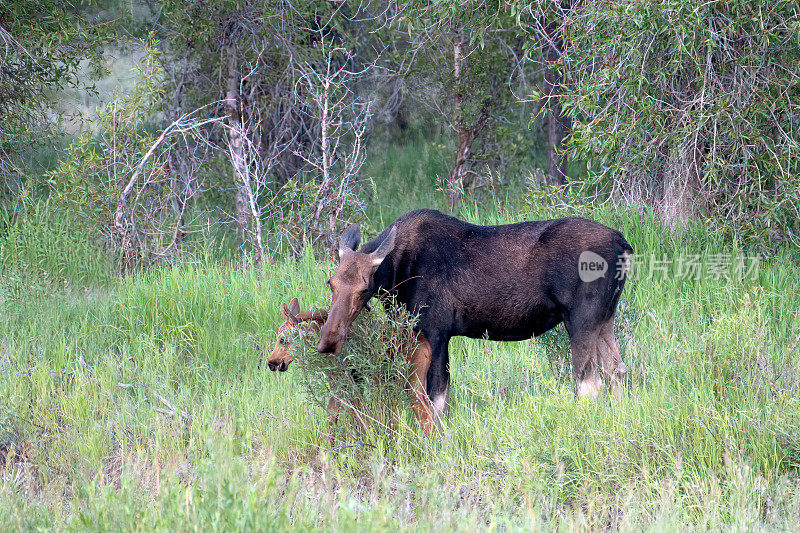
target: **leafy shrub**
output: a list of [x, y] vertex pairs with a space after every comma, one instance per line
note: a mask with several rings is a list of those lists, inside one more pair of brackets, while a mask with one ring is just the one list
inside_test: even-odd
[[795, 74], [800, 63], [797, 42], [796, 7], [792, 2], [755, 3], [749, 2], [705, 3], [637, 0], [632, 2], [591, 2], [572, 11], [563, 28], [566, 44], [562, 62], [566, 75], [573, 78], [561, 100], [568, 114], [575, 118], [566, 153], [572, 158], [583, 159], [618, 196], [636, 204], [643, 202], [662, 208], [665, 221], [673, 226], [697, 215], [708, 219], [708, 231], [733, 236], [746, 244], [767, 249], [782, 243], [800, 244], [798, 221], [798, 171], [795, 134], [799, 85]]
[[307, 395], [313, 403], [326, 407], [330, 398], [338, 399], [341, 403], [340, 418], [342, 430], [336, 430], [337, 438], [344, 441], [348, 438], [355, 438], [364, 430], [394, 432], [403, 400], [406, 396], [406, 388], [410, 366], [405, 354], [415, 347], [412, 330], [414, 320], [408, 312], [393, 303], [388, 314], [379, 306], [363, 311], [351, 327], [349, 337], [340, 356], [318, 353], [319, 332], [298, 328], [294, 329], [292, 342], [296, 348], [295, 360], [302, 373], [302, 382]]

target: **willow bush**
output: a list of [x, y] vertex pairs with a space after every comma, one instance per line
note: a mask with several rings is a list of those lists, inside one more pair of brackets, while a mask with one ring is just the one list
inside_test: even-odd
[[761, 2], [741, 1], [696, 3], [683, 0], [605, 1], [575, 4], [563, 23], [567, 46], [560, 62], [570, 82], [562, 103], [575, 120], [570, 143], [571, 156], [586, 159], [591, 167], [627, 201], [659, 206], [666, 224], [676, 227], [694, 218], [705, 218], [710, 230], [735, 234], [756, 245], [790, 242], [800, 246], [800, 166], [797, 159], [800, 106], [800, 27], [797, 23], [797, 3], [792, 1]]
[[292, 341], [296, 351], [294, 360], [301, 372], [303, 388], [310, 401], [323, 408], [327, 407], [330, 398], [338, 399], [341, 404], [338, 423], [335, 428], [328, 428], [341, 444], [351, 444], [353, 440], [363, 440], [365, 432], [387, 436], [396, 435], [401, 411], [409, 396], [407, 389], [410, 364], [407, 356], [416, 346], [413, 332], [414, 318], [403, 308], [392, 302], [387, 313], [381, 305], [364, 310], [352, 325], [341, 356], [318, 353], [319, 332], [302, 328], [294, 328]]

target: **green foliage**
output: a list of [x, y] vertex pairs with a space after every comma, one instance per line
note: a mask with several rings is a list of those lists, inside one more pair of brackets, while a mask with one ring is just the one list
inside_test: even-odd
[[320, 224], [315, 228], [312, 222], [316, 214], [320, 200], [324, 195], [321, 184], [313, 172], [301, 172], [286, 183], [276, 191], [268, 189], [257, 199], [262, 219], [262, 238], [265, 248], [270, 250], [269, 259], [274, 260], [284, 256], [299, 257], [307, 248], [319, 257], [325, 257], [336, 249], [335, 245], [339, 235], [350, 224], [356, 222], [364, 222], [364, 190], [375, 186], [368, 180], [361, 181], [359, 190], [349, 192], [338, 199], [341, 201], [339, 215], [332, 226]]
[[330, 398], [338, 400], [342, 406], [340, 424], [330, 429], [340, 443], [347, 444], [352, 441], [364, 439], [370, 435], [362, 435], [363, 430], [388, 438], [396, 434], [403, 405], [408, 405], [410, 378], [408, 356], [416, 346], [412, 330], [414, 319], [399, 306], [390, 304], [390, 313], [385, 313], [381, 305], [362, 312], [350, 328], [350, 336], [340, 356], [318, 353], [317, 348], [319, 341], [319, 333], [300, 327], [294, 329], [291, 340], [296, 352], [292, 362], [299, 367], [306, 392], [313, 403], [322, 408], [326, 407]]
[[61, 90], [70, 87], [84, 87], [89, 85], [89, 80], [78, 78], [81, 66], [88, 63], [94, 76], [104, 72], [102, 51], [112, 31], [111, 26], [102, 24], [88, 13], [77, 9], [72, 5], [56, 0], [37, 2], [10, 0], [4, 3], [0, 15], [0, 109], [0, 167], [5, 175], [2, 180], [3, 194], [17, 193], [21, 183], [27, 176], [17, 176], [26, 169], [20, 168], [20, 154], [33, 145], [40, 146], [52, 137], [57, 98]]
[[520, 13], [501, 2], [473, 3], [403, 1], [398, 3], [399, 13], [396, 23], [404, 33], [408, 32], [410, 43], [396, 54], [398, 63], [407, 65], [406, 81], [417, 99], [436, 111], [455, 131], [470, 131], [477, 137], [476, 148], [485, 159], [511, 160], [518, 156], [525, 160], [525, 154], [512, 144], [521, 138], [503, 126], [497, 126], [524, 106], [513, 92], [525, 86], [525, 73], [521, 67], [525, 32], [519, 24]]
[[107, 216], [113, 212], [118, 192], [113, 187], [131, 176], [125, 174], [118, 176], [125, 171], [130, 171], [143, 156], [154, 140], [152, 134], [145, 130], [148, 119], [154, 119], [161, 103], [159, 97], [164, 74], [159, 51], [145, 41], [143, 55], [135, 68], [139, 82], [131, 93], [124, 96], [117, 94], [107, 106], [88, 118], [87, 125], [76, 140], [70, 145], [59, 167], [51, 173], [53, 190], [62, 193], [63, 199], [78, 209], [86, 209], [85, 215], [96, 220], [103, 214]]
[[[202, 263], [187, 263], [177, 267], [161, 269], [137, 278], [120, 289], [119, 317], [122, 329], [134, 340], [138, 334], [145, 333], [149, 341], [162, 348], [170, 346], [183, 352], [185, 357], [195, 358], [228, 368], [235, 373], [241, 364], [252, 364], [252, 355], [242, 359], [242, 354], [251, 352], [256, 345], [265, 350], [274, 345], [274, 336], [270, 336], [269, 329], [277, 326], [281, 303], [287, 300], [286, 296], [303, 294], [303, 303], [319, 301], [324, 292], [324, 272], [319, 272], [308, 254], [300, 263], [277, 263], [271, 266], [266, 274], [249, 267], [237, 276], [235, 266], [215, 265], [208, 256]], [[300, 292], [300, 285], [309, 286], [317, 290]]]
[[384, 148], [375, 150], [366, 161], [363, 172], [375, 186], [375, 190], [365, 191], [365, 195], [369, 199], [366, 209], [365, 231], [371, 234], [377, 234], [398, 217], [411, 210], [423, 207], [441, 209], [446, 209], [446, 196], [441, 190], [448, 174], [452, 148], [448, 140], [442, 137], [428, 139], [424, 138], [416, 139], [404, 146], [389, 145]]
[[[279, 304], [297, 295], [305, 308], [323, 308], [330, 299], [324, 283], [334, 265], [316, 262], [308, 251], [297, 261], [277, 257], [260, 271], [238, 261], [220, 261], [211, 243], [195, 256], [186, 253], [169, 266], [137, 273], [115, 282], [96, 227], [109, 216], [114, 196], [102, 181], [115, 175], [103, 164], [136, 161], [153, 136], [134, 118], [137, 108], [159, 116], [150, 91], [104, 118], [103, 130], [81, 138], [52, 179], [57, 195], [50, 203], [23, 202], [24, 210], [3, 212], [0, 227], [0, 530], [57, 529], [85, 530], [278, 529], [388, 530], [561, 529], [567, 530], [794, 529], [800, 502], [798, 487], [800, 400], [797, 378], [800, 361], [800, 296], [793, 283], [800, 275], [796, 256], [778, 247], [753, 278], [681, 279], [671, 274], [627, 282], [616, 323], [629, 376], [621, 402], [575, 400], [563, 330], [527, 342], [503, 343], [455, 338], [450, 345], [453, 409], [434, 438], [424, 440], [410, 415], [387, 438], [376, 430], [368, 443], [348, 427], [338, 448], [330, 448], [323, 405], [331, 382], [309, 379], [300, 367], [275, 375], [263, 364], [281, 321]], [[589, 217], [621, 230], [638, 254], [697, 254], [704, 258], [738, 251], [723, 234], [694, 223], [683, 233], [667, 234], [653, 211], [587, 203], [604, 191], [592, 182], [559, 188], [540, 187], [462, 206], [459, 216], [477, 223], [500, 223], [574, 215]], [[372, 179], [367, 233], [373, 235], [407, 209], [445, 204], [434, 183], [447, 174], [446, 145], [439, 139], [422, 139], [401, 148], [376, 149], [366, 167]], [[385, 362], [388, 321], [375, 309], [356, 334], [369, 342], [347, 361], [387, 389], [366, 391], [365, 404], [377, 399], [370, 392], [406, 398], [395, 379], [402, 361]], [[320, 361], [316, 371], [335, 370], [336, 381], [357, 396], [365, 390], [349, 381], [344, 361]], [[288, 198], [309, 198], [314, 192], [296, 181], [285, 190]], [[274, 229], [282, 229], [286, 219], [276, 218]]]
[[[726, 529], [791, 528], [800, 497], [795, 480], [800, 462], [794, 429], [800, 421], [797, 377], [800, 296], [791, 286], [800, 273], [793, 258], [783, 253], [764, 263], [756, 279], [681, 280], [674, 277], [643, 279], [626, 285], [618, 333], [629, 374], [622, 401], [577, 402], [571, 379], [560, 375], [548, 340], [506, 343], [455, 338], [450, 345], [453, 411], [434, 438], [424, 439], [410, 415], [389, 439], [377, 432], [368, 446], [347, 432], [342, 447], [330, 449], [324, 409], [308, 399], [306, 377], [299, 367], [274, 375], [263, 364], [282, 320], [279, 304], [296, 295], [307, 309], [324, 307], [329, 298], [324, 283], [333, 265], [316, 263], [309, 253], [300, 261], [273, 262], [264, 272], [206, 258], [128, 277], [107, 288], [53, 293], [26, 286], [0, 305], [0, 528], [184, 529], [198, 524], [209, 527], [383, 528], [464, 529], [474, 524], [510, 528]], [[631, 210], [555, 204], [512, 211], [466, 211], [461, 215], [482, 223], [506, 223], [553, 214], [583, 214], [622, 230], [637, 253], [724, 253], [727, 245], [719, 237], [665, 235], [658, 219]]]
[[[173, 178], [167, 161], [171, 148], [198, 133], [188, 126], [180, 139], [168, 138], [161, 144], [168, 132], [163, 130], [161, 138], [149, 123], [160, 121], [163, 101], [162, 93], [164, 73], [161, 55], [152, 41], [143, 43], [143, 54], [136, 66], [139, 81], [129, 94], [116, 96], [109, 104], [88, 117], [87, 126], [68, 148], [58, 167], [48, 174], [55, 202], [82, 222], [86, 230], [103, 234], [112, 253], [126, 246], [117, 242], [121, 237], [115, 226], [115, 215], [122, 205], [125, 215], [136, 227], [136, 247], [141, 257], [147, 257], [147, 252], [161, 253], [172, 233], [164, 228], [176, 227], [179, 215], [169, 202]], [[122, 198], [122, 192], [131, 183], [131, 201]]]
[[592, 169], [622, 182], [621, 187], [658, 201], [671, 166], [688, 156], [679, 173], [699, 172], [702, 190], [699, 205], [708, 197], [712, 230], [731, 231], [753, 243], [797, 242], [800, 189], [796, 127], [800, 98], [800, 52], [795, 1], [778, 1], [766, 5], [756, 2], [715, 2], [698, 5], [693, 2], [668, 1], [596, 2], [578, 5], [563, 27], [569, 45], [561, 66], [572, 79], [572, 88], [563, 99], [565, 107], [576, 119], [571, 136], [570, 155], [587, 159]]
[[101, 62], [102, 58], [101, 39], [104, 35], [103, 28], [84, 13], [80, 13], [71, 6], [55, 0], [32, 2], [12, 0], [4, 3], [4, 8], [0, 16], [0, 39], [4, 44], [3, 63], [5, 67], [0, 82], [0, 92], [2, 96], [3, 128], [4, 134], [16, 134], [25, 133], [28, 125], [19, 120], [30, 108], [18, 114], [18, 119], [12, 111], [17, 106], [33, 106], [51, 103], [54, 92], [68, 86], [78, 86], [83, 82], [77, 78], [78, 67], [82, 61], [89, 60], [97, 73], [102, 72]]

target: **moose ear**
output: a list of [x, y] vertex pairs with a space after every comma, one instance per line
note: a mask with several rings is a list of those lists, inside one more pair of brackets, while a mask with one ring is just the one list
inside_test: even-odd
[[349, 226], [342, 235], [339, 248], [339, 255], [340, 257], [349, 251], [355, 251], [360, 244], [361, 239], [360, 234], [360, 226], [357, 222]]
[[383, 261], [388, 254], [393, 250], [395, 242], [396, 232], [396, 226], [392, 226], [389, 230], [383, 241], [374, 252], [370, 254], [373, 266], [377, 268]]

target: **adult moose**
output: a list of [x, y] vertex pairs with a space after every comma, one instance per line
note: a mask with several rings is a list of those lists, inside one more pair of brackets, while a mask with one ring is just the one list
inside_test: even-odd
[[579, 396], [597, 397], [602, 378], [613, 392], [626, 372], [613, 331], [614, 316], [633, 250], [620, 232], [588, 219], [570, 218], [492, 226], [474, 225], [433, 210], [414, 210], [402, 216], [359, 250], [360, 227], [352, 224], [341, 236], [338, 269], [329, 281], [333, 302], [320, 333], [319, 352], [340, 354], [350, 325], [372, 296], [386, 290], [418, 317], [417, 328], [424, 338], [429, 355], [426, 390], [438, 418], [449, 405], [449, 339], [455, 335], [503, 341], [523, 340], [542, 334], [564, 321], [571, 342], [573, 374]]

